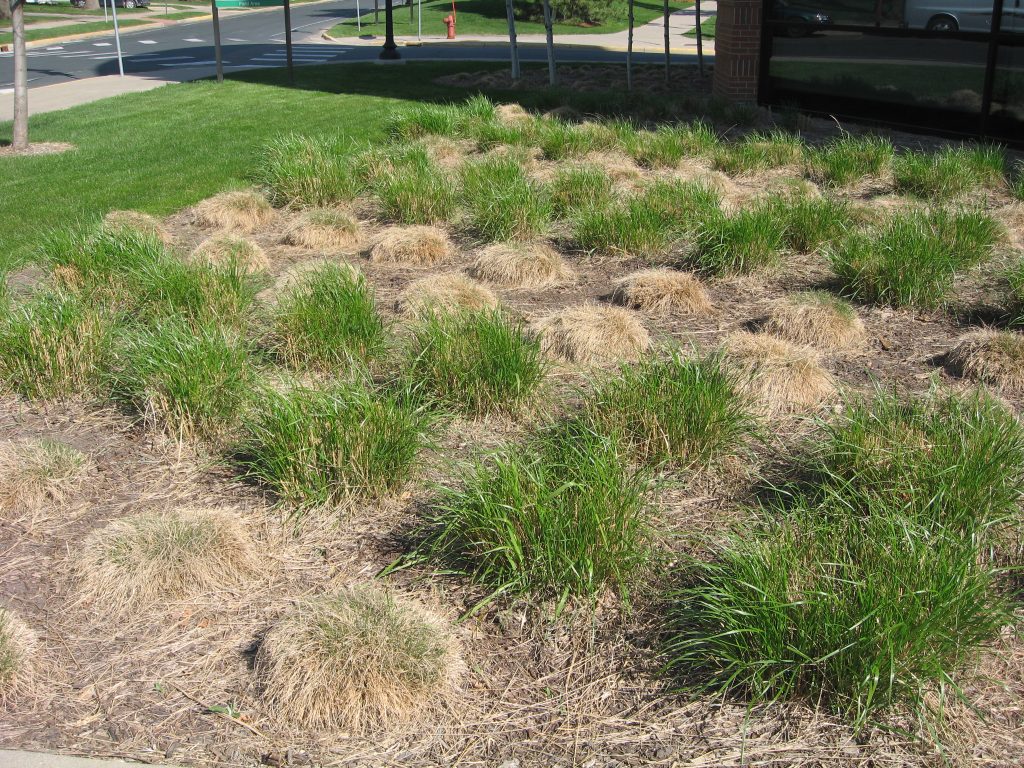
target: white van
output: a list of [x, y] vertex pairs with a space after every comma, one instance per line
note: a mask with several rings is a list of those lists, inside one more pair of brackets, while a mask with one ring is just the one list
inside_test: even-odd
[[[938, 32], [990, 32], [994, 0], [905, 0], [904, 19], [907, 27], [911, 29], [922, 29]], [[1017, 0], [1004, 0], [1007, 13]], [[1010, 17], [1005, 11], [1002, 25], [1006, 27]]]

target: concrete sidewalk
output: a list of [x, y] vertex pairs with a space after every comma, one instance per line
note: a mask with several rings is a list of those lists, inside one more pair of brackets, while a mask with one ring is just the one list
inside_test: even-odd
[[[138, 768], [142, 763], [130, 763], [117, 760], [111, 760], [75, 757], [67, 755], [16, 750], [0, 750], [0, 768]], [[174, 767], [163, 764], [167, 768]]]
[[[673, 53], [688, 54], [696, 53], [697, 47], [696, 39], [685, 35], [695, 29], [697, 22], [695, 9], [691, 7], [672, 12], [669, 19], [670, 48]], [[590, 33], [554, 35], [554, 46], [584, 46], [623, 52], [628, 49], [628, 30], [606, 34]], [[397, 36], [395, 41], [402, 45], [416, 45], [447, 46], [463, 44], [478, 44], [508, 45], [508, 37], [497, 35], [459, 35], [456, 40], [449, 40], [442, 34], [421, 36]], [[635, 53], [660, 53], [664, 51], [664, 20], [660, 17], [646, 24], [635, 28], [633, 49]], [[380, 46], [383, 38], [379, 36], [355, 37], [332, 37], [325, 33], [324, 38], [338, 44], [362, 46]], [[522, 44], [546, 44], [546, 37], [542, 34], [517, 34], [517, 41]], [[706, 0], [701, 6], [701, 21], [717, 15], [717, 0]], [[714, 41], [706, 39], [702, 41], [704, 53], [714, 55]]]

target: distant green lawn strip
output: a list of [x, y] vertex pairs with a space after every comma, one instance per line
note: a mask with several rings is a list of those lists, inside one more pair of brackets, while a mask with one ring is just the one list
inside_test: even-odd
[[[716, 23], [717, 18], [715, 15], [704, 20], [701, 24], [702, 39], [715, 39]], [[683, 34], [685, 36], [696, 38], [696, 30], [694, 29]]]
[[[477, 0], [471, 4], [472, 10], [457, 10], [457, 35], [506, 35], [508, 31], [505, 0]], [[422, 34], [435, 37], [447, 31], [443, 19], [451, 13], [451, 0], [434, 0], [422, 4]], [[384, 35], [384, 13], [380, 13], [380, 24], [374, 24], [374, 12], [362, 16], [362, 30], [358, 30], [355, 18], [332, 27], [329, 34], [335, 37], [351, 37], [361, 35]], [[619, 32], [627, 28], [626, 5], [623, 1], [621, 19], [603, 25], [589, 26], [555, 23], [554, 34], [587, 34]], [[408, 7], [396, 8], [394, 12], [395, 34], [399, 36], [417, 35], [419, 6], [414, 4], [414, 14], [411, 20]], [[642, 1], [635, 4], [635, 26], [639, 27], [660, 17], [663, 11], [661, 2]], [[542, 23], [516, 20], [517, 34], [541, 34], [545, 31]], [[670, 9], [674, 11], [693, 5], [689, 1], [671, 0]]]
[[[73, 36], [100, 31], [113, 31], [112, 23], [97, 21], [63, 26], [38, 29], [26, 29], [26, 41], [34, 41], [69, 36]], [[118, 23], [121, 28], [142, 25], [148, 23], [143, 20], [125, 20]], [[11, 43], [13, 39], [12, 32], [1, 32], [0, 37], [0, 43]]]

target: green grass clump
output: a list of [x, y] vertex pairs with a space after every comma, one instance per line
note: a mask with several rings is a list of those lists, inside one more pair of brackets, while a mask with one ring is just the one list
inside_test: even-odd
[[94, 392], [111, 355], [113, 323], [109, 313], [74, 294], [58, 291], [41, 293], [23, 302], [7, 301], [0, 304], [0, 382], [8, 389], [24, 397], [35, 399], [61, 399]]
[[462, 104], [437, 104], [423, 103], [417, 104], [406, 110], [394, 111], [389, 117], [387, 126], [388, 132], [393, 139], [409, 141], [426, 136], [442, 136], [461, 139], [467, 131], [473, 127], [494, 122], [496, 115], [494, 103], [482, 95], [476, 95]]
[[934, 153], [910, 152], [897, 155], [893, 162], [893, 168], [896, 191], [925, 199], [947, 199], [959, 196], [978, 188], [998, 188], [1004, 185], [1005, 152], [1000, 147], [987, 145], [946, 148]]
[[248, 269], [248, 265], [230, 257], [223, 264], [185, 263], [154, 236], [145, 233], [123, 229], [116, 231], [61, 231], [50, 236], [44, 245], [43, 259], [59, 285], [91, 302], [107, 307], [134, 322], [154, 322], [167, 318], [184, 318], [199, 325], [211, 323], [239, 324], [248, 316], [262, 279]]
[[947, 298], [958, 272], [984, 261], [1002, 235], [998, 224], [984, 213], [971, 211], [951, 212], [939, 210], [931, 212], [913, 211], [892, 216], [889, 221], [873, 231], [853, 233], [836, 245], [830, 253], [832, 267], [843, 283], [847, 294], [861, 301], [903, 307], [933, 308], [941, 305]]
[[360, 192], [360, 185], [351, 168], [350, 154], [337, 138], [329, 137], [313, 137], [291, 134], [273, 140], [264, 147], [254, 172], [254, 179], [265, 191], [270, 202], [276, 206], [295, 205], [305, 207], [327, 207], [351, 200]]
[[827, 425], [816, 449], [810, 455], [805, 473], [819, 486], [849, 499], [898, 500], [902, 514], [930, 525], [937, 524], [977, 536], [991, 526], [1020, 517], [1019, 505], [1024, 487], [1024, 428], [1011, 412], [987, 395], [977, 393], [965, 396], [936, 394], [907, 400], [881, 390], [869, 399], [859, 399], [850, 404], [841, 418]]
[[686, 359], [676, 354], [667, 360], [643, 362], [636, 366], [623, 366], [618, 375], [602, 384], [589, 401], [588, 409], [594, 422], [610, 433], [620, 435], [636, 458], [645, 463], [683, 469], [702, 469], [745, 454], [754, 426], [753, 417], [732, 376], [724, 369], [718, 356]]
[[857, 731], [891, 710], [914, 709], [923, 719], [929, 716], [927, 697], [938, 690], [956, 691], [961, 674], [983, 647], [995, 639], [1012, 614], [997, 585], [998, 573], [979, 561], [977, 545], [940, 525], [926, 525], [900, 514], [897, 506], [876, 500], [854, 507], [834, 498], [822, 506], [764, 512], [782, 516], [781, 521], [730, 536], [706, 562], [692, 561], [682, 574], [685, 586], [677, 592], [670, 622], [675, 630], [667, 650], [670, 668], [698, 683], [704, 691], [745, 696], [756, 702], [802, 698], [851, 719]]
[[446, 489], [437, 503], [432, 521], [437, 528], [421, 552], [499, 594], [530, 594], [538, 596], [596, 598], [609, 588], [627, 598], [631, 582], [649, 558], [649, 517], [645, 499], [648, 476], [630, 469], [628, 457], [615, 439], [598, 433], [575, 421], [535, 435], [524, 444], [507, 447], [492, 458], [467, 467], [461, 486]]
[[176, 439], [218, 442], [229, 436], [237, 426], [255, 380], [248, 345], [236, 338], [234, 333], [215, 326], [199, 327], [174, 319], [124, 334], [118, 353], [118, 358], [111, 375], [110, 387], [114, 397]]
[[780, 263], [783, 251], [787, 245], [788, 221], [780, 212], [780, 202], [774, 199], [769, 200], [729, 215], [717, 210], [705, 219], [696, 232], [694, 252], [691, 257], [695, 267], [703, 272], [714, 275], [729, 274], [743, 274], [776, 267]]
[[1024, 324], [1024, 258], [1020, 258], [1008, 271], [1006, 275], [1010, 288], [1010, 304], [1009, 308], [1012, 321], [1015, 325]]
[[277, 356], [288, 366], [299, 369], [311, 369], [325, 372], [348, 366], [355, 360], [365, 362], [374, 358], [386, 348], [388, 341], [388, 330], [377, 310], [374, 296], [363, 275], [350, 267], [326, 263], [304, 277], [281, 297], [273, 318], [271, 346]]
[[732, 175], [762, 171], [799, 163], [803, 155], [803, 145], [799, 137], [778, 131], [767, 134], [752, 134], [747, 136], [740, 142], [720, 146], [714, 155], [713, 166], [717, 169]]
[[598, 166], [586, 166], [576, 168], [560, 169], [549, 188], [554, 216], [561, 218], [571, 218], [579, 214], [592, 210], [603, 210], [610, 205], [614, 197], [613, 183], [610, 177]]
[[475, 313], [436, 313], [427, 317], [413, 332], [406, 374], [418, 389], [440, 404], [476, 415], [499, 413], [514, 414], [530, 404], [535, 398], [545, 376], [546, 368], [538, 339], [529, 337], [519, 323], [515, 323], [496, 311]]
[[549, 119], [540, 124], [537, 138], [537, 142], [545, 159], [555, 161], [573, 158], [581, 158], [592, 152], [600, 152], [620, 148], [623, 144], [636, 131], [631, 125], [623, 123], [604, 124], [600, 123], [588, 123], [574, 124], [555, 119]]
[[852, 228], [854, 218], [850, 205], [844, 200], [827, 196], [816, 198], [802, 195], [790, 200], [781, 200], [777, 202], [778, 215], [784, 220], [786, 246], [795, 252], [808, 253], [813, 252], [825, 245], [838, 241]]
[[429, 225], [449, 222], [454, 216], [457, 208], [456, 189], [449, 175], [438, 168], [424, 146], [411, 145], [375, 153], [379, 156], [370, 162], [370, 177], [368, 181], [384, 217], [397, 223]]
[[854, 136], [846, 134], [821, 147], [809, 149], [806, 166], [806, 175], [819, 184], [831, 187], [841, 187], [856, 183], [866, 178], [882, 176], [891, 166], [894, 152], [891, 142], [880, 136]]
[[366, 384], [348, 383], [321, 390], [299, 387], [283, 392], [268, 390], [248, 418], [245, 435], [239, 446], [238, 460], [249, 478], [260, 482], [283, 501], [299, 508], [336, 504], [353, 497], [376, 498], [400, 489], [410, 479], [427, 444], [431, 421], [428, 414], [403, 393], [379, 393]]
[[1017, 161], [1014, 167], [1014, 172], [1012, 176], [1009, 180], [1008, 179], [1011, 193], [1018, 201], [1024, 201], [1024, 162]]
[[639, 131], [629, 147], [631, 154], [640, 166], [650, 168], [673, 168], [686, 156], [703, 156], [713, 152], [719, 145], [719, 139], [713, 128], [701, 121], [681, 126], [663, 126], [654, 131]]
[[550, 198], [542, 187], [530, 179], [518, 159], [511, 156], [489, 158], [466, 164], [462, 174], [462, 196], [470, 226], [483, 238], [493, 241], [528, 240], [543, 234], [550, 222], [552, 210]]
[[617, 253], [640, 257], [656, 257], [665, 255], [678, 240], [698, 229], [703, 221], [719, 216], [719, 194], [707, 186], [693, 182], [656, 181], [626, 200], [603, 207], [580, 211], [574, 221], [574, 237], [581, 248], [608, 253]]
[[895, 393], [877, 392], [873, 397], [854, 401], [839, 419], [825, 426], [795, 484], [763, 510], [764, 525], [731, 537], [710, 561], [693, 562], [684, 571], [685, 584], [677, 597], [674, 639], [669, 647], [670, 664], [683, 674], [698, 673], [709, 689], [744, 694], [756, 701], [802, 697], [850, 718], [858, 729], [893, 710], [912, 710], [925, 720], [937, 714], [927, 698], [940, 690], [957, 694], [961, 674], [1013, 616], [989, 552], [1002, 528], [1019, 526], [1024, 460], [1024, 428], [1009, 410], [985, 395], [938, 395], [904, 401]]

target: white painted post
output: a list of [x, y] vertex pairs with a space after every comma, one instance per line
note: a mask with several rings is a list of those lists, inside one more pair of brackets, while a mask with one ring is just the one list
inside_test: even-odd
[[124, 78], [124, 71], [118, 21], [116, 10], [116, 0], [110, 0], [111, 4], [111, 10], [114, 24], [115, 38], [119, 71], [120, 76]]

